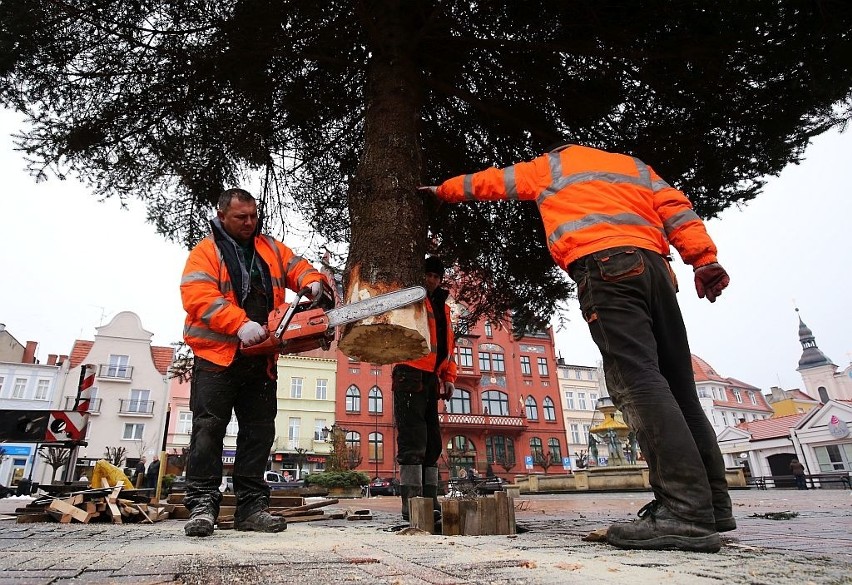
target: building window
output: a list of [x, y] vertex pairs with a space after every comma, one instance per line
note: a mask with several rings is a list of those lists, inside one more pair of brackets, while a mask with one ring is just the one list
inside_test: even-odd
[[352, 413], [356, 413], [360, 412], [360, 391], [356, 385], [350, 385], [347, 390], [345, 398], [346, 404], [346, 412]]
[[35, 400], [47, 400], [50, 386], [50, 380], [46, 379], [40, 379], [37, 383], [36, 391], [35, 396]]
[[748, 394], [750, 401], [752, 405], [757, 405], [757, 401], [756, 396], [754, 392], [748, 392]]
[[23, 399], [25, 392], [27, 380], [26, 378], [16, 378], [13, 389], [11, 399]]
[[852, 443], [846, 443], [844, 444], [838, 444], [813, 447], [820, 467], [820, 472], [847, 471], [852, 471]]
[[531, 362], [529, 356], [521, 356], [520, 359], [521, 371], [522, 375], [531, 375]]
[[360, 433], [353, 431], [347, 432], [345, 437], [347, 462], [353, 464], [352, 468], [356, 467], [360, 463], [361, 457]]
[[736, 402], [741, 403], [743, 402], [740, 390], [736, 389], [733, 389], [733, 392]]
[[571, 410], [575, 409], [574, 394], [570, 391], [566, 391], [564, 394], [565, 398], [566, 408]]
[[561, 446], [559, 440], [556, 438], [550, 438], [548, 441], [548, 449], [551, 459], [552, 463], [559, 463], [562, 461]]
[[820, 400], [823, 404], [827, 404], [827, 403], [830, 399], [830, 398], [825, 387], [821, 386], [817, 388], [817, 392]]
[[525, 401], [525, 406], [526, 418], [529, 420], [538, 420], [537, 403], [533, 396], [528, 396]]
[[711, 398], [711, 393], [706, 389], [708, 388], [700, 387], [696, 390], [698, 391], [698, 396], [701, 398]]
[[383, 411], [383, 398], [381, 390], [378, 386], [373, 386], [368, 393], [368, 414], [381, 414]]
[[192, 426], [192, 411], [183, 411], [179, 413], [177, 429], [177, 434], [191, 434]]
[[326, 419], [314, 419], [314, 440], [318, 441], [325, 440], [327, 436], [327, 431], [324, 433], [323, 429], [327, 428]]
[[575, 378], [578, 380], [582, 379], [581, 378], [581, 370], [576, 370], [575, 373]]
[[505, 372], [505, 361], [504, 354], [500, 353], [491, 353], [493, 368], [493, 372]]
[[485, 440], [486, 457], [488, 463], [494, 463], [510, 469], [515, 465], [516, 461], [514, 443], [512, 439], [508, 437], [499, 435], [495, 436], [487, 436]]
[[374, 433], [369, 433], [368, 438], [369, 445], [368, 454], [369, 460], [372, 462], [383, 461], [383, 437], [382, 433]]
[[549, 374], [547, 359], [544, 357], [538, 357], [537, 360], [538, 367], [538, 371], [539, 375], [544, 376], [548, 376]]
[[141, 441], [143, 437], [144, 433], [144, 423], [126, 423], [124, 426], [123, 437], [121, 437], [125, 440], [137, 440]]
[[295, 449], [300, 447], [300, 433], [301, 419], [297, 417], [290, 417], [288, 420], [288, 440], [290, 449]]
[[448, 413], [457, 414], [471, 414], [471, 396], [469, 391], [456, 387], [450, 400], [446, 404]]
[[587, 410], [586, 392], [578, 392], [578, 406], [579, 410]]
[[581, 440], [579, 427], [579, 424], [575, 423], [571, 423], [570, 426], [571, 442], [574, 444], [584, 444], [586, 441]]
[[232, 413], [232, 415], [227, 427], [226, 428], [226, 436], [237, 436], [239, 429], [239, 425], [235, 414]]
[[4, 382], [5, 378], [2, 376], [0, 376], [0, 395], [2, 395], [2, 389]]
[[588, 444], [589, 435], [591, 426], [589, 425], [591, 424], [583, 424], [582, 429], [583, 427], [583, 432], [582, 441], [584, 444]]
[[587, 373], [587, 379], [591, 381], [592, 380], [594, 379], [593, 372], [592, 370], [588, 370]]
[[484, 325], [484, 329], [486, 337], [490, 338], [493, 337], [493, 329], [491, 323], [487, 322]]
[[491, 363], [490, 354], [487, 352], [479, 352], [479, 367], [480, 371], [491, 371]]
[[303, 378], [299, 377], [292, 377], [291, 380], [290, 398], [297, 399], [301, 399], [302, 395]]
[[459, 366], [465, 368], [473, 368], [473, 352], [472, 348], [468, 347], [457, 347], [456, 350], [458, 362]]
[[540, 462], [543, 458], [543, 448], [541, 439], [537, 437], [532, 437], [529, 442], [530, 450], [534, 462]]
[[134, 413], [153, 413], [153, 405], [150, 401], [150, 390], [144, 389], [131, 389], [130, 394], [130, 398], [128, 402], [127, 407], [123, 412]]
[[597, 403], [598, 399], [598, 395], [595, 393], [589, 393], [590, 410], [595, 410], [596, 408]]
[[556, 411], [555, 406], [553, 400], [549, 397], [545, 397], [543, 404], [543, 410], [544, 420], [549, 421], [556, 421]]
[[110, 354], [108, 359], [108, 363], [106, 376], [113, 378], [129, 378], [131, 369], [129, 367], [129, 355], [114, 355]]
[[318, 400], [327, 400], [328, 384], [328, 379], [316, 379], [315, 398]]
[[502, 391], [490, 390], [482, 393], [482, 402], [483, 414], [488, 414], [492, 415], [505, 416], [509, 416], [508, 399], [508, 395]]

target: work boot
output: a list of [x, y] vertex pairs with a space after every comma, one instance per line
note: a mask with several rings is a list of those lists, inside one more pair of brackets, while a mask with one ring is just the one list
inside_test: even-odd
[[400, 490], [402, 503], [401, 504], [401, 513], [404, 520], [408, 522], [410, 518], [409, 511], [409, 498], [422, 496], [422, 465], [400, 465]]
[[639, 519], [632, 522], [615, 524], [609, 527], [607, 537], [609, 543], [619, 548], [632, 549], [666, 550], [670, 549], [700, 552], [718, 552], [721, 547], [721, 541], [714, 524], [697, 523], [682, 519], [676, 516], [660, 502], [654, 500], [644, 506], [638, 513]]
[[423, 467], [424, 475], [422, 493], [424, 497], [432, 499], [436, 522], [440, 522], [441, 516], [441, 507], [438, 499], [439, 483], [439, 475], [437, 467]]
[[732, 515], [725, 517], [715, 517], [715, 528], [717, 532], [725, 532], [735, 530], [737, 527], [736, 521]]
[[251, 531], [267, 533], [277, 533], [286, 530], [287, 523], [285, 518], [271, 515], [267, 510], [260, 510], [241, 520], [235, 520], [234, 525], [234, 529], [240, 531]]
[[190, 537], [204, 537], [211, 536], [214, 531], [214, 526], [216, 519], [214, 515], [208, 511], [202, 511], [202, 512], [191, 514], [190, 518], [185, 525], [185, 534]]

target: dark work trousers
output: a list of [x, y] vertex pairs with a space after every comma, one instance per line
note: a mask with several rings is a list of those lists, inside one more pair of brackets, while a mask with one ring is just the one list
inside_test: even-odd
[[435, 374], [405, 365], [395, 365], [392, 374], [392, 390], [394, 394], [394, 414], [397, 427], [397, 462], [401, 465], [421, 465], [425, 467], [435, 467], [442, 451], [440, 427], [438, 416], [438, 379]]
[[724, 462], [712, 427], [701, 407], [696, 391], [686, 330], [676, 296], [674, 277], [666, 259], [657, 253], [633, 247], [619, 247], [594, 253], [581, 258], [570, 265], [569, 274], [577, 284], [581, 310], [595, 342], [602, 354], [607, 387], [615, 405], [626, 415], [628, 424], [634, 431], [649, 468], [650, 482], [656, 498], [677, 516], [689, 521], [712, 524], [715, 517], [731, 517], [731, 503], [727, 489]]
[[239, 425], [233, 476], [233, 483], [236, 500], [235, 520], [241, 520], [260, 510], [268, 509], [270, 489], [263, 478], [275, 433], [274, 421], [277, 410], [276, 381], [269, 378], [266, 357], [247, 357], [239, 355], [229, 367], [222, 367], [196, 356], [191, 385], [190, 406], [193, 416], [193, 421], [187, 468], [187, 486], [185, 504], [191, 511], [195, 508], [206, 509], [217, 516], [221, 499], [219, 489], [222, 479], [222, 458], [223, 442], [233, 409]]

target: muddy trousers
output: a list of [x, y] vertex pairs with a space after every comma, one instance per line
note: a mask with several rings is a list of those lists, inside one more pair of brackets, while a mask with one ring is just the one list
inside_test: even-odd
[[222, 460], [223, 441], [233, 412], [239, 425], [233, 475], [233, 482], [236, 501], [235, 520], [243, 520], [255, 512], [268, 508], [270, 490], [263, 477], [275, 435], [274, 420], [277, 410], [276, 381], [269, 378], [266, 358], [251, 358], [239, 357], [227, 368], [196, 357], [191, 386], [190, 405], [193, 415], [193, 421], [187, 466], [187, 486], [185, 504], [189, 510], [208, 511], [216, 517], [221, 502]]
[[634, 247], [619, 247], [587, 255], [571, 264], [569, 274], [577, 284], [581, 309], [594, 341], [602, 353], [606, 382], [614, 403], [623, 413], [635, 433], [650, 472], [650, 482], [656, 498], [677, 516], [689, 521], [712, 524], [715, 518], [731, 517], [731, 503], [727, 489], [724, 462], [712, 427], [701, 407], [696, 391], [686, 331], [676, 296], [676, 284], [667, 260], [659, 254]]

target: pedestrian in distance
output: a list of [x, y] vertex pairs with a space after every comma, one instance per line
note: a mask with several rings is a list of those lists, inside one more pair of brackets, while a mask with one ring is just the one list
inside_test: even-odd
[[277, 355], [247, 356], [239, 348], [255, 345], [269, 337], [265, 327], [270, 311], [285, 302], [285, 290], [310, 289], [310, 298], [316, 299], [322, 294], [324, 277], [308, 262], [282, 243], [260, 232], [256, 199], [244, 189], [228, 189], [219, 197], [216, 216], [211, 222], [211, 233], [189, 252], [180, 287], [183, 306], [186, 312], [184, 339], [195, 355], [189, 400], [193, 419], [186, 474], [187, 478], [185, 504], [191, 513], [185, 527], [185, 535], [200, 537], [212, 536], [221, 503], [222, 459], [223, 440], [233, 411], [239, 426], [232, 479], [236, 502], [234, 529], [243, 531], [278, 532], [286, 530], [286, 520], [268, 513], [270, 489], [264, 479], [267, 461], [275, 436]]
[[159, 457], [155, 455], [145, 474], [146, 481], [144, 486], [148, 488], [156, 489], [159, 477], [160, 465]]
[[438, 399], [448, 400], [452, 397], [456, 375], [456, 365], [453, 359], [455, 344], [450, 315], [450, 309], [446, 302], [449, 292], [441, 286], [446, 271], [440, 258], [433, 256], [426, 259], [424, 265], [424, 282], [427, 292], [426, 305], [430, 338], [430, 352], [423, 357], [395, 365], [392, 371], [392, 389], [394, 396], [394, 415], [397, 432], [397, 461], [400, 465], [401, 514], [404, 520], [409, 521], [409, 500], [414, 497], [431, 497], [437, 520], [441, 511], [438, 499], [439, 477], [437, 463], [443, 448], [438, 415]]
[[134, 486], [138, 489], [144, 488], [146, 481], [146, 456], [141, 456], [137, 464], [135, 469], [134, 482]]
[[714, 303], [729, 283], [729, 276], [717, 260], [717, 249], [685, 195], [665, 182], [651, 167], [635, 157], [572, 144], [560, 144], [537, 158], [501, 169], [493, 168], [452, 178], [438, 186], [420, 187], [444, 201], [454, 203], [508, 199], [534, 201], [538, 207], [552, 258], [577, 284], [580, 308], [602, 356], [606, 381], [615, 405], [625, 414], [647, 462], [655, 499], [640, 510], [638, 520], [609, 527], [608, 542], [621, 548], [670, 549], [715, 552], [722, 546], [718, 532], [736, 528], [725, 478], [725, 466], [713, 430], [698, 401], [686, 331], [676, 297], [677, 285], [670, 263], [670, 244], [675, 247], [684, 261], [694, 267], [694, 282], [698, 296]]
[[789, 466], [790, 470], [794, 477], [797, 489], [802, 490], [807, 490], [808, 488], [806, 484], [805, 471], [805, 466], [796, 459], [791, 459]]

